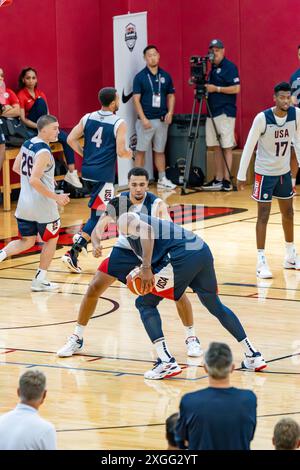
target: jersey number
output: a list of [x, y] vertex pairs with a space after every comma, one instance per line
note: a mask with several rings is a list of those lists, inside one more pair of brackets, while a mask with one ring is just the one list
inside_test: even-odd
[[30, 177], [32, 172], [33, 164], [33, 159], [31, 155], [27, 156], [27, 155], [23, 153], [22, 157], [21, 172], [24, 176], [26, 176]]
[[[276, 157], [283, 156], [285, 155], [288, 145], [288, 141], [285, 141], [281, 142], [275, 142], [276, 150]], [[281, 154], [280, 156], [280, 151], [281, 147], [283, 149]]]
[[92, 136], [91, 141], [95, 143], [97, 148], [99, 148], [101, 145], [102, 141], [102, 137], [103, 127], [101, 127], [95, 132], [96, 133]]

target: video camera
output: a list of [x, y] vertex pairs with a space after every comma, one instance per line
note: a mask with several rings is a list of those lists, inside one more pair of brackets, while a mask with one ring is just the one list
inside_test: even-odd
[[190, 56], [190, 75], [189, 84], [195, 84], [197, 89], [205, 88], [203, 87], [207, 82], [208, 66], [209, 62], [212, 63], [214, 59], [214, 55], [213, 52], [209, 52], [207, 56]]

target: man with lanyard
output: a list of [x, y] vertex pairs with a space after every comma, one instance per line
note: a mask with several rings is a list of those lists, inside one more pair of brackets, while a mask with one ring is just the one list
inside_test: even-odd
[[216, 134], [211, 117], [207, 117], [206, 124], [206, 141], [207, 147], [212, 147], [214, 151], [215, 175], [213, 180], [204, 184], [202, 189], [208, 191], [232, 191], [232, 186], [228, 169], [231, 171], [232, 163], [232, 149], [235, 145], [235, 134], [234, 136], [236, 113], [236, 97], [240, 90], [240, 81], [237, 66], [225, 57], [225, 51], [223, 42], [219, 39], [215, 39], [210, 42], [209, 49], [214, 55], [214, 59], [207, 86], [206, 87], [208, 94], [208, 103], [219, 134], [220, 134], [222, 147], [224, 151], [227, 167], [224, 161], [221, 147], [217, 139]]
[[159, 67], [160, 56], [157, 47], [153, 45], [149, 45], [143, 50], [146, 67], [135, 76], [133, 83], [133, 99], [138, 118], [136, 122], [137, 142], [137, 150], [135, 158], [135, 165], [138, 167], [144, 167], [145, 153], [153, 142], [154, 162], [158, 171], [159, 177], [157, 187], [164, 189], [173, 189], [177, 186], [166, 178], [165, 167], [166, 169], [165, 152], [168, 130], [168, 126], [171, 124], [174, 111], [175, 101], [175, 92], [171, 77], [168, 73]]
[[[83, 334], [92, 312], [88, 307], [91, 299], [101, 296], [116, 279], [121, 277], [125, 282], [127, 276], [131, 270], [135, 268], [139, 261], [133, 253], [125, 236], [120, 234], [118, 239], [109, 257], [102, 262], [94, 278], [91, 283], [83, 301], [81, 305], [77, 321], [73, 334], [68, 338], [66, 343], [57, 353], [59, 357], [68, 357], [81, 351], [83, 346]], [[129, 197], [132, 204], [132, 210], [137, 213], [141, 212], [163, 219], [170, 220], [167, 206], [159, 197], [148, 191], [149, 176], [147, 171], [143, 168], [135, 167], [129, 171], [128, 176], [129, 191], [122, 192], [121, 196]], [[191, 303], [185, 293], [176, 303], [178, 313], [184, 326], [186, 338], [185, 342], [187, 350], [187, 355], [191, 357], [197, 357], [201, 356], [202, 352], [199, 341], [195, 333], [193, 314]], [[97, 232], [97, 236], [101, 239], [107, 224], [106, 223], [107, 216], [102, 214]]]

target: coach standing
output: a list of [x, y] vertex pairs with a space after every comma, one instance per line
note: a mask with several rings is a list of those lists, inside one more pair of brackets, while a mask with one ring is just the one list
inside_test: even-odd
[[[218, 131], [221, 137], [221, 143], [224, 150], [227, 165], [230, 172], [232, 165], [232, 149], [235, 145], [235, 138], [234, 134], [236, 114], [236, 97], [240, 90], [240, 81], [237, 67], [225, 57], [225, 51], [223, 42], [219, 39], [215, 39], [210, 42], [209, 49], [214, 54], [214, 58], [212, 67], [206, 87], [208, 92], [208, 103]], [[224, 161], [220, 145], [213, 126], [212, 119], [207, 118], [206, 125], [206, 141], [207, 147], [213, 147], [214, 151], [215, 167], [215, 175], [213, 180], [205, 184], [202, 188], [208, 191], [218, 191], [223, 190], [228, 191], [232, 191], [232, 185], [230, 181], [230, 176]]]
[[135, 159], [135, 166], [140, 167], [144, 167], [145, 153], [153, 141], [154, 161], [159, 174], [158, 184], [158, 188], [169, 189], [173, 189], [177, 186], [166, 178], [165, 148], [167, 139], [168, 127], [171, 124], [175, 105], [175, 92], [171, 76], [165, 71], [159, 67], [160, 55], [156, 46], [150, 45], [143, 50], [146, 67], [135, 76], [133, 83], [133, 99], [138, 118], [136, 123], [137, 141], [137, 151]]

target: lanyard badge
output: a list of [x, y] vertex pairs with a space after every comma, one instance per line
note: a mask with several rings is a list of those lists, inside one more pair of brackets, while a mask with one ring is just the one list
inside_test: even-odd
[[155, 108], [160, 108], [161, 106], [161, 76], [159, 73], [158, 78], [158, 92], [155, 92], [154, 89], [152, 81], [149, 74], [148, 73], [148, 77], [152, 92], [152, 107]]

